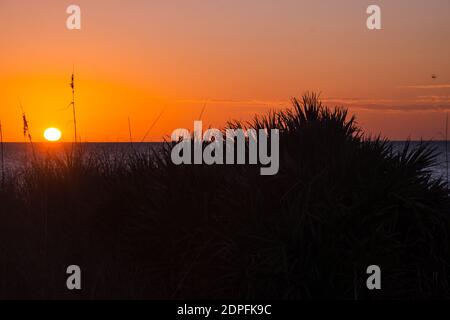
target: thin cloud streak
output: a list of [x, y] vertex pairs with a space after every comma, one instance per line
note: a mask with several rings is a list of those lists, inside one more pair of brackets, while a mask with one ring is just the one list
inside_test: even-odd
[[450, 89], [450, 84], [437, 84], [435, 85], [417, 85], [401, 86], [398, 88], [411, 89]]
[[[354, 98], [322, 98], [323, 103], [331, 107], [337, 106], [347, 107], [353, 110], [388, 111], [413, 112], [431, 111], [434, 112], [450, 110], [450, 95], [423, 95], [413, 99], [376, 99]], [[258, 110], [262, 112], [274, 108], [289, 108], [291, 99], [281, 100], [240, 99], [242, 100], [228, 99], [209, 99], [207, 102], [212, 105], [228, 105], [234, 108], [240, 106], [248, 111], [249, 108], [254, 111]], [[180, 99], [175, 103], [184, 104], [197, 104], [204, 103], [204, 100], [198, 99]]]

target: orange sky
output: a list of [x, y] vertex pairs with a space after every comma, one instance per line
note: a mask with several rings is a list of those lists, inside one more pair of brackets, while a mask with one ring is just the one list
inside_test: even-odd
[[[157, 141], [179, 127], [192, 128], [193, 120], [197, 119], [205, 99], [209, 102], [203, 118], [205, 124], [221, 128], [228, 119], [247, 119], [270, 108], [286, 107], [290, 97], [300, 95], [307, 90], [320, 91], [327, 105], [344, 105], [357, 115], [358, 122], [370, 133], [380, 133], [393, 139], [413, 138], [440, 139], [445, 120], [445, 111], [450, 108], [450, 0], [416, 0], [376, 1], [350, 0], [289, 0], [191, 0], [165, 1], [133, 0], [123, 1], [77, 0], [73, 2], [50, 0], [0, 0], [0, 115], [6, 141], [23, 141], [19, 98], [23, 103], [34, 139], [41, 140], [44, 129], [51, 126], [60, 128], [66, 141], [72, 140], [71, 95], [69, 85], [72, 66], [75, 64], [79, 134], [82, 141], [128, 141], [128, 116], [131, 120], [134, 141], [140, 141], [151, 124], [165, 107], [165, 112], [148, 136], [147, 141]], [[369, 31], [366, 27], [366, 7], [374, 2], [382, 7], [382, 31]], [[74, 2], [82, 9], [82, 31], [66, 30], [66, 7]], [[430, 78], [434, 72], [438, 79]]]

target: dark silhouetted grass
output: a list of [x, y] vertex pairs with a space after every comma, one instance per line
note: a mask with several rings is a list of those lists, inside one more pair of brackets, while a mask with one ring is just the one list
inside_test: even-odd
[[[99, 154], [40, 161], [6, 182], [0, 193], [1, 214], [0, 235], [0, 297], [5, 298], [213, 298], [242, 298], [309, 299], [316, 298], [358, 299], [450, 297], [448, 275], [450, 259], [449, 240], [450, 221], [448, 191], [443, 181], [431, 177], [430, 169], [436, 154], [425, 143], [416, 148], [407, 147], [398, 154], [387, 140], [366, 137], [346, 110], [323, 107], [316, 95], [308, 94], [300, 100], [294, 99], [292, 108], [259, 117], [249, 123], [231, 122], [228, 127], [280, 128], [280, 172], [275, 176], [260, 176], [259, 166], [174, 166], [170, 160], [170, 143], [166, 144], [163, 150], [114, 155]], [[82, 268], [83, 290], [78, 294], [65, 289], [66, 266], [77, 263]], [[382, 291], [371, 292], [366, 289], [366, 268], [374, 263], [382, 269]]]

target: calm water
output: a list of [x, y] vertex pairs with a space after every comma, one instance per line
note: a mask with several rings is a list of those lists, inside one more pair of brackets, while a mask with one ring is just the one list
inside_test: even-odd
[[[4, 143], [4, 158], [6, 170], [10, 172], [22, 167], [32, 155], [30, 145], [22, 143]], [[111, 155], [119, 154], [128, 152], [132, 149], [129, 143], [84, 143], [83, 146], [87, 153], [99, 153]], [[60, 156], [70, 152], [72, 146], [70, 143], [65, 144], [34, 143], [35, 151], [39, 158], [49, 154], [56, 154]], [[433, 168], [434, 176], [446, 176], [446, 157], [445, 152], [446, 148], [444, 140], [429, 143], [436, 149], [438, 154], [436, 164]], [[154, 150], [161, 147], [161, 143], [136, 143], [132, 145], [135, 150], [142, 151]], [[392, 142], [394, 150], [402, 150], [406, 142]], [[411, 142], [412, 147], [420, 143], [418, 142]], [[450, 142], [448, 143], [449, 153], [450, 160]]]
[[[433, 172], [433, 176], [438, 177], [443, 177], [446, 179], [447, 172], [446, 153], [446, 141], [434, 141], [432, 142], [428, 142], [432, 148], [436, 150], [437, 155], [435, 164], [432, 168]], [[394, 150], [398, 150], [401, 151], [405, 145], [405, 141], [395, 141], [397, 142], [392, 142]], [[447, 155], [450, 162], [450, 141], [447, 142], [448, 146]], [[410, 142], [411, 149], [413, 147], [418, 146], [421, 142]], [[450, 171], [450, 164], [449, 169]]]

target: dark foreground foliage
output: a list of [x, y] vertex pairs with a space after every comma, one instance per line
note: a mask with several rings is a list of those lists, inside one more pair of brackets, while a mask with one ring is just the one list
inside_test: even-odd
[[[413, 298], [449, 297], [450, 229], [449, 200], [446, 184], [430, 177], [429, 167], [434, 162], [434, 152], [425, 145], [395, 153], [388, 141], [366, 138], [345, 110], [324, 108], [315, 95], [305, 95], [302, 100], [294, 100], [292, 109], [261, 117], [249, 124], [229, 123], [229, 127], [280, 128], [280, 172], [275, 176], [260, 176], [258, 166], [174, 166], [170, 160], [170, 145], [164, 152], [130, 153], [114, 159], [101, 156], [42, 161], [9, 180], [0, 192], [0, 298], [264, 298], [287, 299], [331, 298], [344, 299]], [[72, 263], [82, 267], [82, 292], [71, 292], [66, 289], [66, 267]], [[366, 289], [366, 268], [374, 263], [382, 269], [382, 290], [375, 292]]]

